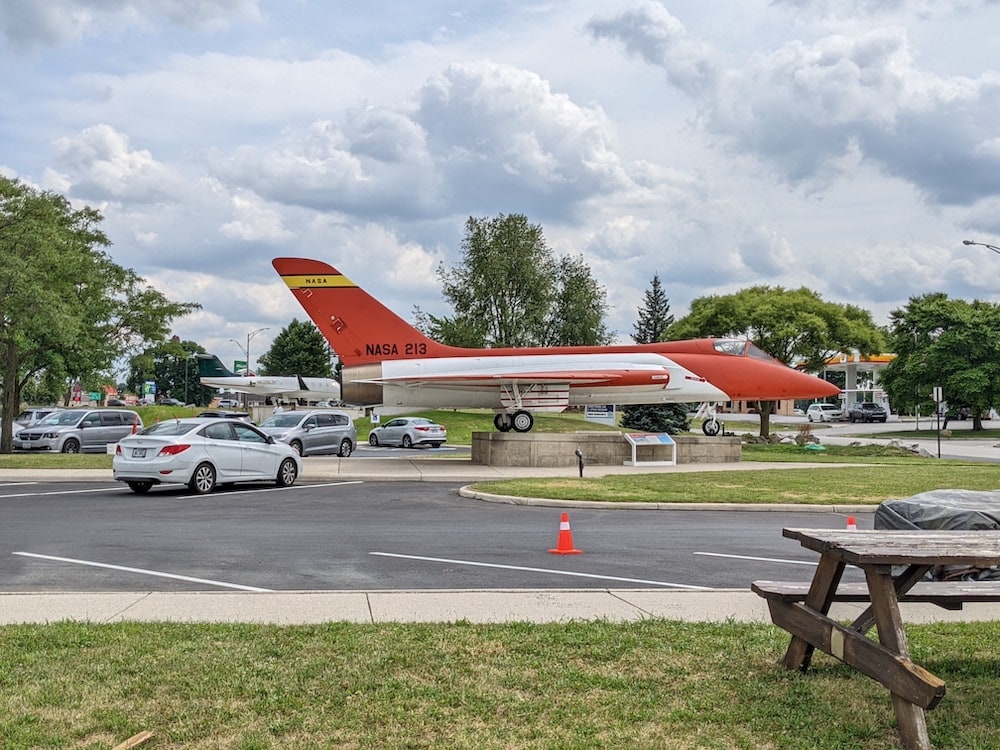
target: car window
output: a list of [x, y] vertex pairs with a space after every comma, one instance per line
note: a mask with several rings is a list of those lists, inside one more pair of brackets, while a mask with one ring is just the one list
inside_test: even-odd
[[72, 411], [62, 411], [52, 413], [43, 419], [39, 424], [48, 426], [53, 425], [63, 426], [76, 424], [81, 419], [81, 413]]
[[236, 439], [242, 442], [267, 443], [267, 438], [248, 425], [242, 424], [233, 424], [232, 426], [236, 434]]
[[317, 418], [315, 415], [309, 417], [303, 422], [302, 426], [303, 428], [316, 427], [318, 423]]
[[100, 421], [103, 426], [121, 426], [123, 423], [123, 414], [119, 412], [101, 412], [99, 415]]
[[201, 434], [208, 438], [218, 440], [233, 440], [234, 437], [229, 423], [222, 422], [220, 423], [213, 423], [206, 426], [203, 430]]
[[260, 427], [293, 427], [297, 425], [301, 417], [294, 413], [283, 413], [270, 416], [260, 423]]
[[190, 431], [200, 423], [195, 422], [179, 420], [170, 420], [156, 423], [143, 430], [142, 435], [159, 435], [163, 436], [184, 434]]
[[321, 427], [331, 427], [336, 424], [334, 420], [334, 415], [330, 414], [321, 414], [316, 416], [317, 425]]
[[385, 427], [396, 427], [401, 426], [405, 424], [405, 420], [401, 419], [394, 419], [386, 423]]
[[346, 426], [350, 424], [349, 416], [342, 414], [333, 414], [329, 415], [333, 424], [339, 426]]

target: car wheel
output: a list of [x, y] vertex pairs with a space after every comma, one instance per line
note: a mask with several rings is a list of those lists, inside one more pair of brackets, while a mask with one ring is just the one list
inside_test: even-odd
[[808, 415], [807, 418], [808, 422], [812, 423], [814, 421], [812, 415]]
[[288, 487], [293, 485], [297, 478], [298, 472], [295, 461], [287, 457], [281, 464], [276, 479], [276, 485], [279, 487]]
[[80, 444], [78, 440], [72, 438], [67, 440], [66, 440], [62, 447], [61, 452], [68, 454], [76, 454], [80, 452]]
[[128, 482], [127, 485], [134, 493], [142, 495], [148, 493], [151, 489], [154, 483], [150, 481], [140, 481], [138, 482]]
[[352, 443], [349, 439], [345, 439], [341, 442], [338, 455], [344, 458], [350, 457], [353, 451], [353, 447]]
[[412, 441], [409, 435], [404, 435], [401, 442], [403, 448], [408, 449], [413, 447]]
[[297, 440], [293, 440], [290, 444], [290, 446], [295, 452], [301, 456], [303, 451], [303, 447], [301, 442]]
[[375, 447], [379, 446], [379, 441], [378, 436], [374, 433], [370, 433], [368, 441], [371, 446]]
[[203, 463], [197, 466], [188, 484], [190, 490], [195, 493], [201, 495], [209, 493], [215, 488], [216, 482], [216, 473], [211, 464]]

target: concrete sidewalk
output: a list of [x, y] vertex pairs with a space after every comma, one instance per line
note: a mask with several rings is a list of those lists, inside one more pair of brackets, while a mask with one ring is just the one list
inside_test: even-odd
[[[237, 622], [291, 625], [344, 621], [358, 623], [416, 622], [457, 622], [488, 623], [521, 622], [543, 623], [594, 620], [621, 622], [658, 618], [697, 622], [735, 622], [771, 623], [765, 601], [746, 589], [699, 590], [631, 589], [562, 589], [518, 590], [430, 590], [254, 592], [0, 593], [0, 625], [33, 623], [42, 624], [68, 620], [96, 623], [134, 622]], [[1000, 604], [971, 604], [958, 613], [926, 604], [906, 603], [901, 605], [905, 623], [997, 620], [1000, 616]], [[837, 603], [830, 615], [839, 620], [851, 620], [864, 609], [861, 605]]]

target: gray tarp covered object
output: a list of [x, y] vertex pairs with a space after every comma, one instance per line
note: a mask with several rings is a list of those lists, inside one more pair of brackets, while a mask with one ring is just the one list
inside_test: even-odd
[[[925, 492], [903, 499], [887, 500], [880, 504], [875, 512], [874, 525], [875, 529], [898, 529], [907, 530], [924, 529], [947, 530], [1000, 530], [1000, 490], [978, 491], [955, 489], [943, 489]], [[939, 580], [1000, 580], [1000, 566], [985, 568], [970, 568], [950, 566], [933, 571], [933, 578]]]

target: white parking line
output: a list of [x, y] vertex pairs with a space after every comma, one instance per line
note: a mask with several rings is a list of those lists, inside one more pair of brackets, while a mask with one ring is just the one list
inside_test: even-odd
[[642, 579], [637, 579], [559, 570], [500, 564], [495, 564], [472, 561], [378, 552], [369, 552], [370, 555], [431, 562], [520, 571], [613, 581], [652, 585], [673, 588], [697, 590], [714, 590], [710, 587], [698, 586], [667, 582]]
[[256, 592], [269, 592], [274, 590], [185, 576], [150, 570], [69, 558], [45, 555], [19, 551], [12, 553], [13, 555], [66, 563], [114, 570], [190, 582], [210, 585], [225, 588]]
[[[362, 484], [364, 480], [344, 480], [346, 481], [328, 483], [304, 485], [296, 485], [288, 487], [279, 487], [253, 488], [238, 490], [229, 490], [224, 493], [224, 496], [228, 497], [241, 494], [251, 494], [260, 493], [292, 491], [310, 488], [316, 488], [333, 487], [357, 484]], [[180, 499], [199, 498], [204, 498], [208, 496], [195, 494], [193, 495], [183, 495], [179, 496]]]
[[745, 560], [768, 562], [810, 566], [815, 567], [817, 562], [777, 558], [769, 558], [719, 553], [703, 552], [694, 552], [695, 555]]
[[30, 492], [7, 494], [0, 494], [0, 499], [8, 498], [27, 497], [63, 495], [82, 494], [100, 492], [106, 492], [125, 488], [110, 487], [102, 487], [100, 488], [93, 488], [73, 490], [59, 490], [40, 492]]

